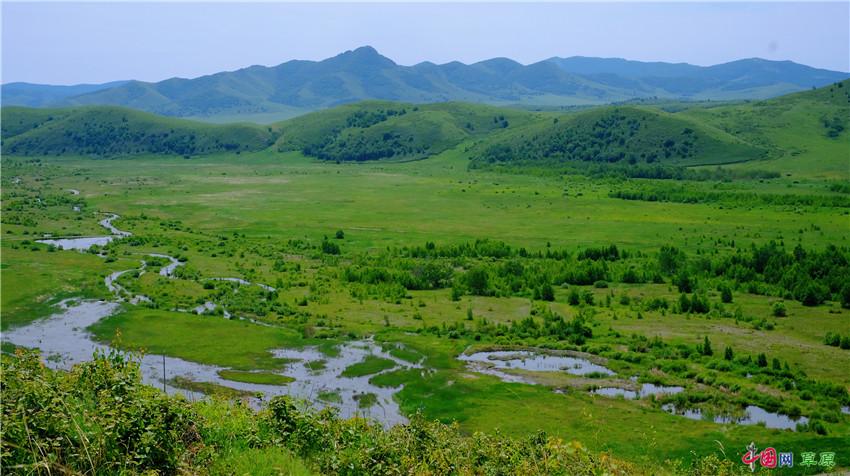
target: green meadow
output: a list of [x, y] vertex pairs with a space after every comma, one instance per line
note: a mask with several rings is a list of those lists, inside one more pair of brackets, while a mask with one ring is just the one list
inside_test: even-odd
[[[749, 442], [797, 453], [835, 451], [839, 468], [850, 468], [850, 245], [849, 132], [828, 138], [819, 122], [829, 91], [792, 98], [782, 111], [774, 101], [689, 109], [673, 114], [649, 107], [563, 118], [563, 128], [548, 115], [461, 107], [433, 106], [373, 119], [394, 107], [383, 103], [296, 118], [267, 129], [240, 128], [257, 146], [221, 153], [220, 126], [205, 126], [203, 140], [211, 154], [111, 154], [7, 155], [3, 156], [2, 325], [5, 331], [49, 315], [64, 297], [111, 299], [102, 279], [114, 271], [136, 269], [116, 281], [131, 295], [147, 295], [151, 302], [130, 304], [89, 328], [96, 339], [122, 349], [160, 354], [228, 368], [219, 375], [234, 382], [287, 385], [286, 360], [273, 356], [273, 349], [315, 346], [328, 357], [337, 355], [341, 343], [369, 338], [398, 359], [423, 365], [423, 370], [394, 370], [394, 362], [373, 355], [344, 369], [343, 376], [369, 376], [376, 386], [404, 388], [394, 396], [405, 414], [455, 424], [464, 436], [481, 431], [522, 440], [542, 432], [634, 464], [634, 472], [669, 473], [708, 456], [737, 462]], [[632, 176], [622, 164], [598, 170], [582, 163], [575, 150], [554, 156], [536, 145], [563, 140], [563, 134], [592, 137], [595, 124], [605, 121], [652, 132], [630, 146], [629, 139], [600, 143], [601, 154], [671, 155], [658, 174], [685, 174], [675, 178]], [[506, 369], [526, 383], [509, 383], [470, 367], [456, 358], [464, 352], [497, 349], [543, 349], [585, 356], [613, 371], [611, 376]], [[741, 415], [749, 405], [802, 420], [796, 431], [687, 418], [664, 411], [666, 404], [710, 415]], [[94, 252], [62, 251], [34, 241], [43, 237], [103, 235], [99, 222], [106, 212], [121, 215], [113, 224], [133, 234]], [[310, 473], [288, 454], [227, 445], [214, 466], [230, 472], [250, 471], [253, 456]], [[680, 386], [682, 393], [636, 399], [592, 394], [600, 386], [632, 390], [637, 383]], [[684, 145], [661, 146], [656, 135], [697, 122]], [[172, 255], [182, 263], [170, 278], [157, 273], [167, 262], [148, 256], [152, 253]], [[208, 382], [174, 382], [205, 393], [239, 397]], [[416, 130], [418, 117], [425, 135], [402, 140], [381, 129]], [[772, 118], [780, 115], [806, 125], [790, 136]], [[743, 127], [754, 117], [765, 122], [763, 136]], [[200, 316], [186, 311], [208, 301], [219, 307]], [[504, 162], [504, 149], [536, 161]], [[721, 155], [734, 152], [747, 161], [726, 165]], [[381, 160], [346, 159], [358, 154], [384, 154]], [[375, 394], [363, 394], [360, 407], [372, 406]], [[333, 392], [317, 395], [325, 403], [340, 400]], [[399, 154], [376, 146], [394, 140]], [[203, 406], [207, 419], [223, 409]], [[325, 142], [309, 134], [337, 134]], [[22, 136], [12, 142], [24, 148], [30, 139]], [[244, 278], [242, 284], [215, 278]], [[348, 117], [348, 129], [334, 126]]]

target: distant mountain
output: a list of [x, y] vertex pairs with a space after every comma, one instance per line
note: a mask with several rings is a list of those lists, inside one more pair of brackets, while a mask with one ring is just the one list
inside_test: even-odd
[[60, 102], [68, 98], [101, 90], [120, 86], [127, 83], [127, 81], [116, 81], [102, 84], [82, 84], [66, 86], [59, 86], [36, 84], [21, 82], [10, 83], [2, 85], [2, 92], [0, 96], [0, 101], [4, 105], [19, 105], [33, 107], [46, 107]]
[[552, 58], [548, 61], [556, 64], [565, 71], [572, 74], [581, 75], [598, 83], [633, 91], [633, 97], [652, 95], [682, 99], [763, 99], [821, 86], [848, 78], [850, 74], [814, 68], [788, 61], [771, 61], [757, 58], [745, 59], [707, 67], [703, 67], [682, 63], [642, 62], [613, 58], [598, 58], [572, 57], [568, 58]]
[[[426, 62], [411, 66], [399, 65], [367, 46], [321, 61], [291, 61], [272, 67], [257, 66], [190, 79], [175, 78], [155, 83], [130, 81], [85, 91], [49, 90], [52, 94], [25, 94], [20, 84], [3, 85], [3, 104], [33, 106], [118, 105], [171, 116], [237, 118], [277, 112], [290, 115], [370, 99], [424, 103], [459, 101], [506, 105], [516, 104], [546, 106], [601, 104], [637, 98], [654, 97], [676, 99], [761, 99], [821, 86], [848, 78], [850, 74], [817, 69], [791, 62], [748, 59], [707, 67], [682, 64], [639, 62], [620, 59], [586, 58], [554, 58], [525, 66], [507, 58], [496, 58], [472, 64], [453, 62], [440, 65]], [[37, 85], [28, 85], [29, 90], [37, 92]]]

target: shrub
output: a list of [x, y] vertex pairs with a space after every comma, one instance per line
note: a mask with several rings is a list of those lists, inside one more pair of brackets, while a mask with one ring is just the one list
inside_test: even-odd
[[724, 303], [731, 303], [733, 299], [732, 292], [731, 288], [729, 286], [724, 284], [719, 287], [721, 295], [721, 301]]
[[196, 416], [183, 398], [171, 398], [151, 387], [142, 384], [138, 363], [115, 351], [108, 354], [95, 354], [94, 360], [77, 365], [69, 372], [54, 372], [45, 368], [35, 352], [19, 351], [14, 358], [3, 358], [2, 450], [4, 467], [19, 467], [46, 473], [111, 473], [155, 471], [175, 473], [187, 449], [197, 443], [199, 438], [195, 425]]
[[324, 254], [335, 255], [339, 255], [341, 251], [339, 245], [328, 240], [324, 239], [321, 245], [321, 249]]

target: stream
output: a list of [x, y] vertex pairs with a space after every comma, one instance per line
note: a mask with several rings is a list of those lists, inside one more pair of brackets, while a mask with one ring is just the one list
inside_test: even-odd
[[[268, 385], [232, 381], [221, 377], [218, 373], [229, 368], [193, 362], [173, 357], [151, 354], [141, 356], [139, 361], [143, 382], [163, 389], [170, 394], [180, 393], [192, 399], [204, 398], [203, 394], [173, 386], [168, 383], [178, 376], [196, 382], [208, 382], [255, 394], [250, 400], [251, 405], [259, 408], [267, 399], [280, 395], [288, 395], [311, 402], [316, 408], [335, 407], [343, 418], [358, 416], [374, 419], [387, 427], [407, 421], [393, 397], [402, 387], [379, 387], [368, 382], [376, 375], [402, 369], [422, 369], [421, 365], [396, 358], [383, 350], [380, 345], [370, 340], [341, 343], [335, 356], [327, 356], [312, 346], [299, 349], [279, 349], [272, 351], [275, 356], [293, 360], [276, 373], [296, 379], [286, 385]], [[93, 340], [87, 328], [101, 320], [119, 312], [123, 301], [135, 304], [150, 300], [144, 295], [129, 296], [129, 292], [116, 281], [123, 275], [137, 269], [112, 272], [103, 280], [106, 288], [116, 296], [110, 301], [67, 299], [58, 304], [59, 311], [49, 316], [22, 327], [11, 329], [4, 333], [3, 340], [24, 347], [41, 349], [46, 365], [55, 369], [68, 369], [74, 365], [91, 359], [95, 352], [108, 352], [110, 347]], [[111, 236], [74, 238], [38, 241], [71, 250], [85, 251], [93, 245], [100, 245], [132, 235], [115, 227], [112, 223], [119, 215], [111, 214], [99, 223], [110, 232]], [[345, 377], [340, 374], [349, 366], [361, 362], [370, 355], [390, 360], [394, 363], [393, 367], [375, 374], [358, 377]], [[168, 259], [170, 263], [159, 270], [160, 275], [170, 277], [182, 263], [172, 256], [161, 254], [148, 254], [155, 257]], [[273, 291], [271, 286], [249, 282], [239, 278], [211, 278], [247, 285], [254, 284]], [[376, 395], [374, 404], [365, 405], [362, 397], [368, 394]], [[194, 312], [215, 308], [215, 303], [208, 303]], [[332, 401], [320, 400], [319, 395], [333, 395]], [[146, 268], [143, 260], [140, 270]], [[310, 365], [319, 362], [324, 365]]]

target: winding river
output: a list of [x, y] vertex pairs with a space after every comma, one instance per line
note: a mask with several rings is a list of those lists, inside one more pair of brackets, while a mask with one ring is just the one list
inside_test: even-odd
[[[407, 421], [393, 397], [402, 387], [379, 387], [369, 382], [376, 375], [402, 369], [423, 369], [420, 364], [408, 362], [391, 355], [370, 339], [341, 343], [335, 356], [329, 356], [310, 346], [300, 349], [280, 349], [273, 351], [275, 356], [292, 360], [277, 374], [295, 378], [293, 382], [283, 385], [269, 385], [238, 382], [222, 378], [218, 373], [229, 368], [197, 363], [173, 357], [151, 354], [140, 356], [139, 362], [143, 380], [150, 385], [164, 388], [170, 394], [179, 393], [191, 398], [203, 398], [202, 394], [173, 386], [169, 382], [178, 377], [197, 382], [208, 382], [255, 394], [250, 403], [257, 407], [269, 398], [280, 395], [288, 395], [309, 401], [317, 408], [328, 406], [336, 407], [343, 418], [358, 416], [375, 419], [387, 427]], [[120, 311], [123, 302], [134, 304], [150, 300], [144, 295], [133, 296], [116, 281], [123, 275], [137, 270], [130, 269], [112, 273], [105, 278], [104, 284], [115, 297], [112, 301], [68, 299], [58, 303], [59, 310], [55, 314], [22, 327], [11, 329], [3, 334], [3, 340], [24, 347], [41, 349], [47, 365], [52, 368], [67, 369], [74, 365], [91, 359], [95, 352], [108, 352], [110, 347], [93, 340], [86, 328]], [[111, 214], [99, 223], [110, 232], [110, 236], [73, 238], [39, 241], [69, 250], [85, 251], [93, 245], [102, 245], [132, 234], [114, 227], [113, 221], [120, 216]], [[340, 374], [349, 366], [362, 361], [371, 355], [390, 360], [395, 366], [376, 374], [358, 377], [345, 377]], [[172, 256], [161, 254], [149, 254], [170, 261], [158, 271], [162, 276], [171, 277], [181, 262]], [[212, 278], [248, 285], [255, 284], [272, 291], [272, 287], [235, 278]], [[360, 404], [368, 400], [361, 397], [371, 393], [376, 397], [373, 405]], [[320, 400], [321, 395], [333, 395], [332, 401]], [[215, 303], [206, 303], [202, 308], [214, 310]], [[143, 261], [140, 271], [146, 267]]]

